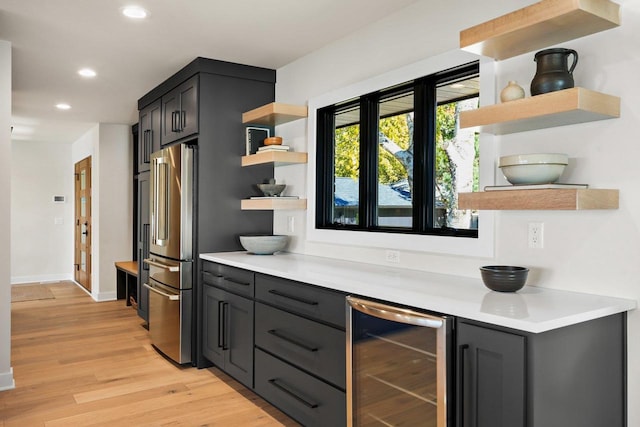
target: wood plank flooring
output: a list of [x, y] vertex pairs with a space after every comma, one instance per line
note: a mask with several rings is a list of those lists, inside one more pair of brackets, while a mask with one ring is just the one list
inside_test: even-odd
[[179, 367], [159, 355], [152, 347], [142, 321], [131, 307], [126, 307], [124, 300], [96, 303], [72, 282], [46, 284], [56, 298], [12, 303], [12, 360], [16, 389], [0, 393], [0, 427], [27, 426], [258, 426], [298, 426], [295, 422], [216, 368], [202, 369]]

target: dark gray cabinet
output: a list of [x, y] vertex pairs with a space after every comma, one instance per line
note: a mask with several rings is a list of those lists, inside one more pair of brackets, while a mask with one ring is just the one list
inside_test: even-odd
[[137, 194], [138, 194], [137, 242], [138, 254], [137, 258], [138, 262], [138, 280], [137, 284], [138, 306], [138, 315], [147, 322], [148, 320], [148, 306], [149, 290], [142, 285], [148, 283], [149, 273], [149, 269], [147, 264], [143, 260], [149, 257], [150, 229], [150, 209], [149, 205], [150, 201], [149, 187], [150, 181], [150, 171], [139, 173], [137, 182], [138, 188]]
[[198, 76], [196, 75], [183, 83], [162, 97], [161, 101], [162, 113], [162, 132], [161, 145], [166, 145], [178, 140], [198, 133]]
[[254, 303], [251, 299], [239, 296], [212, 286], [205, 285], [203, 291], [204, 298], [203, 331], [204, 335], [203, 350], [204, 356], [215, 365], [248, 387], [253, 388], [253, 379], [254, 359], [253, 355]]
[[317, 426], [322, 427], [329, 426], [336, 427], [346, 425], [346, 401], [344, 392], [274, 356], [256, 347], [255, 373], [255, 391], [266, 400], [305, 426]]
[[255, 279], [255, 391], [268, 401], [304, 425], [339, 426], [346, 424], [346, 373], [345, 294], [306, 284], [257, 273]]
[[457, 322], [457, 396], [456, 401], [457, 427], [620, 427], [626, 426], [626, 314], [618, 314], [536, 334], [522, 332], [462, 319]]
[[273, 176], [273, 164], [256, 165], [249, 170], [241, 167], [240, 157], [245, 154], [244, 129], [242, 122], [242, 113], [274, 101], [275, 95], [275, 70], [198, 57], [154, 88], [138, 100], [138, 110], [142, 111], [160, 101], [161, 119], [160, 146], [185, 142], [194, 148], [194, 182], [192, 235], [194, 264], [192, 281], [193, 285], [193, 319], [194, 331], [192, 344], [194, 365], [201, 368], [211, 364], [203, 357], [203, 302], [202, 261], [196, 254], [242, 250], [238, 236], [245, 234], [270, 234], [273, 227], [273, 211], [241, 211], [240, 200], [258, 194], [255, 185]]
[[150, 171], [150, 157], [152, 153], [158, 151], [161, 146], [160, 142], [161, 134], [161, 102], [159, 99], [141, 110], [139, 114], [139, 127], [137, 161], [138, 161], [138, 172]]
[[472, 426], [483, 427], [512, 427], [525, 426], [525, 338], [521, 336], [463, 323], [458, 328], [458, 405], [458, 427]]

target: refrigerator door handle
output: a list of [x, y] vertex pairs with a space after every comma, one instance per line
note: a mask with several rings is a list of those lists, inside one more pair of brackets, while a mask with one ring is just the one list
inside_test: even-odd
[[168, 294], [157, 289], [151, 286], [146, 283], [142, 285], [150, 291], [158, 294], [173, 301], [179, 301], [180, 299], [180, 295], [178, 294], [174, 295]]
[[162, 263], [159, 262], [152, 259], [144, 259], [144, 263], [160, 268], [168, 270], [170, 272], [179, 272], [180, 270], [180, 266], [178, 265], [170, 265]]

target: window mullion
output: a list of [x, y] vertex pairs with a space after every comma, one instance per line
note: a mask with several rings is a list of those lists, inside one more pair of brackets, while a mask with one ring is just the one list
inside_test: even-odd
[[360, 219], [359, 223], [361, 228], [366, 229], [377, 226], [377, 222], [378, 178], [377, 174], [378, 152], [378, 107], [377, 96], [372, 95], [363, 97], [361, 102], [360, 131], [361, 140], [360, 141], [360, 202], [359, 209]]
[[424, 173], [425, 184], [423, 205], [425, 209], [423, 228], [421, 231], [427, 231], [433, 229], [435, 224], [436, 198], [436, 114], [437, 107], [436, 98], [436, 80], [433, 78], [426, 78], [424, 84], [424, 100], [423, 105], [425, 109], [424, 114], [425, 159], [426, 157]]
[[317, 146], [317, 157], [318, 155], [317, 168], [316, 193], [319, 197], [319, 203], [316, 203], [316, 222], [317, 226], [330, 226], [333, 222], [334, 177], [335, 172], [334, 161], [334, 157], [335, 135], [333, 131], [335, 124], [335, 109], [326, 109], [318, 112], [317, 141], [319, 142]]
[[429, 125], [427, 118], [426, 97], [426, 84], [424, 79], [417, 81], [414, 90], [414, 151], [413, 192], [412, 196], [413, 210], [413, 228], [415, 231], [422, 232], [426, 229], [428, 206], [426, 202], [429, 184], [426, 171], [428, 162], [427, 153], [427, 129]]

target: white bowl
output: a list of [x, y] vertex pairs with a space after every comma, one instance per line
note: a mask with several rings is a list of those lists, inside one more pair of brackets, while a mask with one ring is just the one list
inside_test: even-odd
[[522, 164], [559, 164], [568, 165], [568, 155], [559, 153], [535, 153], [533, 154], [519, 154], [500, 157], [499, 163], [499, 167]]
[[521, 164], [519, 165], [502, 166], [501, 170], [508, 182], [515, 185], [534, 184], [547, 184], [556, 182], [562, 174], [566, 165], [562, 164]]
[[535, 154], [524, 154], [505, 156], [501, 157], [499, 163], [499, 167], [508, 182], [515, 185], [536, 184], [543, 184], [554, 183], [559, 179], [568, 163], [568, 155], [557, 153], [537, 153]]
[[240, 236], [240, 244], [249, 252], [258, 255], [269, 255], [278, 251], [282, 251], [286, 246], [288, 242], [289, 236], [283, 235], [254, 235], [250, 236]]

